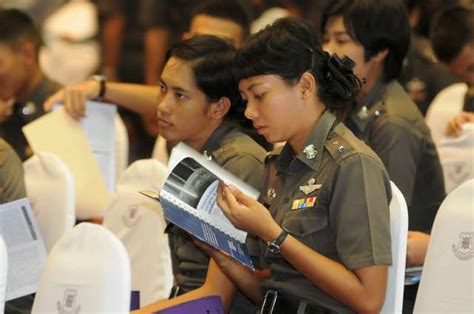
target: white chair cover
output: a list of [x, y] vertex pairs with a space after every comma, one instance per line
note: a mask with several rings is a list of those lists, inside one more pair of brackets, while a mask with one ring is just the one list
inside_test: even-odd
[[5, 296], [7, 280], [8, 266], [8, 255], [6, 246], [3, 239], [1, 235], [0, 236], [0, 313], [4, 313]]
[[119, 178], [122, 173], [124, 172], [128, 165], [129, 149], [129, 145], [128, 134], [124, 123], [122, 119], [118, 113], [115, 118], [115, 145], [116, 157], [115, 161], [116, 171], [116, 178]]
[[462, 111], [464, 101], [464, 97], [467, 91], [467, 85], [464, 83], [457, 83], [447, 87], [438, 93], [430, 105], [426, 115], [426, 122], [430, 129], [433, 140], [438, 145], [441, 140], [445, 138], [444, 132], [447, 124], [451, 120]]
[[408, 227], [408, 212], [405, 200], [402, 194], [393, 182], [391, 182], [392, 192], [392, 199], [390, 203], [390, 227], [391, 235], [392, 257], [392, 263], [389, 267], [387, 287], [385, 302], [383, 307], [380, 313], [401, 313], [403, 306], [404, 284]]
[[114, 233], [122, 241], [126, 248], [130, 258], [132, 273], [132, 290], [140, 291], [140, 307], [146, 306], [154, 301], [168, 297], [173, 281], [172, 268], [168, 240], [168, 236], [163, 232], [166, 226], [160, 204], [138, 193], [142, 189], [160, 190], [167, 174], [167, 169], [162, 163], [153, 159], [135, 161], [121, 176], [117, 185], [116, 194], [104, 216], [103, 225]]
[[23, 163], [25, 178], [25, 183], [27, 194], [31, 204], [33, 212], [41, 232], [45, 245], [46, 251], [49, 252], [56, 242], [64, 233], [73, 228], [75, 221], [75, 191], [73, 174], [60, 158], [50, 152], [39, 152]]
[[130, 307], [131, 279], [129, 260], [125, 249], [122, 244], [110, 231], [99, 225], [88, 223], [81, 223], [61, 238], [52, 249], [41, 277], [39, 286], [31, 313], [129, 313]]
[[446, 138], [440, 141], [438, 145], [438, 152], [443, 170], [446, 192], [450, 192], [464, 182], [474, 178], [474, 123], [467, 123], [463, 125], [461, 136], [457, 138]]
[[98, 28], [97, 10], [95, 5], [89, 1], [70, 1], [64, 5], [52, 14], [45, 20], [43, 28], [44, 37], [46, 44], [40, 51], [39, 58], [41, 67], [47, 76], [64, 85], [67, 85], [84, 81], [98, 68], [100, 61], [100, 49], [99, 45], [93, 38], [98, 33]]
[[167, 141], [160, 135], [158, 135], [156, 140], [154, 146], [152, 153], [152, 159], [156, 159], [166, 165], [168, 164], [169, 159], [169, 155], [167, 151]]
[[474, 313], [474, 203], [473, 199], [474, 193], [474, 180], [472, 179], [462, 184], [448, 195], [441, 205], [436, 216], [432, 230], [414, 309], [414, 313]]

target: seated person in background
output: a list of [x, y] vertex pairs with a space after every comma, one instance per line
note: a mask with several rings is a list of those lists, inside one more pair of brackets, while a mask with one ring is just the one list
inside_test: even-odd
[[[453, 6], [444, 10], [434, 19], [430, 35], [434, 51], [438, 59], [446, 64], [452, 73], [468, 85], [469, 88], [474, 88], [474, 7]], [[465, 103], [463, 111], [474, 111], [474, 103]], [[470, 104], [473, 108], [465, 108]], [[470, 96], [474, 97], [471, 92]]]
[[[407, 203], [409, 216], [409, 230], [429, 233], [438, 209], [445, 196], [443, 173], [436, 148], [424, 119], [417, 107], [397, 81], [408, 48], [410, 37], [410, 28], [406, 11], [402, 2], [395, 0], [340, 0], [331, 2], [323, 14], [322, 28], [326, 37], [322, 47], [327, 51], [341, 56], [346, 55], [356, 62], [354, 73], [364, 82], [357, 100], [357, 104], [344, 122], [355, 134], [375, 151], [384, 163], [390, 178], [401, 191]], [[411, 312], [416, 294], [417, 285], [405, 290], [411, 300], [403, 304], [407, 307], [406, 311]]]
[[431, 129], [434, 141], [437, 143], [444, 138], [445, 125], [457, 114], [462, 111], [474, 112], [474, 7], [451, 6], [440, 12], [433, 22], [431, 30], [431, 37], [434, 51], [439, 60], [446, 64], [451, 72], [459, 78], [462, 82], [448, 87], [441, 91], [432, 103], [427, 115], [427, 122]]
[[444, 88], [458, 81], [458, 79], [449, 71], [445, 65], [437, 60], [434, 54], [429, 37], [429, 30], [432, 19], [434, 15], [440, 7], [440, 1], [424, 0], [403, 0], [408, 11], [410, 24], [412, 29], [409, 49], [406, 57], [404, 61], [402, 70], [398, 80], [416, 104], [423, 115], [425, 115], [428, 107], [438, 92]]
[[240, 47], [249, 34], [249, 19], [244, 9], [237, 0], [203, 0], [191, 12], [191, 17], [188, 29], [183, 35], [183, 39], [187, 39], [196, 35], [213, 35], [229, 41], [233, 45], [238, 48]]
[[0, 138], [0, 204], [9, 202], [26, 197], [26, 193], [24, 180], [23, 167], [21, 161], [10, 145]]
[[[315, 34], [309, 25], [294, 19], [281, 19], [250, 38], [236, 56], [235, 68], [241, 94], [247, 103], [245, 114], [253, 123], [258, 132], [270, 142], [288, 142], [282, 150], [271, 154], [266, 161], [264, 186], [258, 202], [233, 189], [225, 187], [218, 192], [219, 205], [235, 226], [249, 232], [247, 244], [256, 264], [262, 270], [255, 272], [216, 250], [207, 248], [213, 259], [204, 286], [174, 299], [174, 303], [164, 302], [145, 308], [141, 312], [148, 312], [208, 295], [219, 295], [225, 304], [230, 304], [236, 285], [257, 304], [266, 303], [263, 313], [326, 313], [379, 312], [384, 301], [387, 281], [387, 265], [391, 263], [391, 256], [388, 202], [391, 196], [389, 179], [382, 163], [373, 151], [359, 140], [339, 120], [352, 105], [361, 84], [352, 72], [353, 61], [330, 56], [320, 50]], [[271, 291], [279, 293], [273, 312], [267, 310], [272, 307]]]
[[58, 84], [45, 77], [38, 65], [38, 52], [42, 42], [41, 35], [31, 19], [26, 13], [13, 9], [0, 9], [0, 55], [0, 107], [11, 101], [14, 101], [8, 116], [3, 118], [0, 124], [0, 135], [14, 148], [21, 160], [27, 159], [31, 154], [26, 139], [23, 134], [21, 128], [28, 123], [44, 114], [42, 105], [45, 100], [60, 88]]
[[[263, 164], [265, 150], [229, 123], [239, 112], [236, 108], [242, 104], [232, 70], [232, 62], [236, 52], [235, 48], [225, 41], [214, 36], [196, 36], [172, 46], [167, 55], [167, 60], [159, 84], [159, 88], [154, 87], [152, 91], [147, 87], [138, 85], [113, 83], [107, 84], [103, 97], [109, 101], [132, 107], [138, 105], [135, 109], [152, 112], [152, 104], [157, 103], [158, 132], [167, 140], [177, 142], [182, 141], [195, 149], [212, 157], [215, 162], [241, 179], [258, 189], [261, 187]], [[179, 287], [179, 294], [200, 287], [204, 282], [210, 258], [194, 245], [188, 234], [174, 226], [169, 226], [168, 230], [172, 255], [173, 268], [176, 283]], [[100, 85], [89, 82], [61, 90], [47, 102], [52, 103], [58, 100], [64, 100], [66, 109], [75, 117], [80, 117], [84, 110], [84, 99], [94, 98], [100, 94]], [[252, 304], [241, 294], [234, 304], [236, 313], [252, 313]], [[83, 100], [76, 103], [70, 100]]]
[[[431, 30], [431, 37], [434, 51], [439, 59], [443, 62], [448, 65], [449, 69], [456, 75], [467, 85], [464, 89], [456, 89], [456, 91], [465, 91], [464, 97], [459, 97], [465, 101], [458, 106], [464, 110], [453, 118], [445, 117], [449, 121], [446, 126], [438, 126], [448, 137], [458, 137], [461, 135], [462, 125], [470, 122], [474, 122], [474, 9], [471, 7], [454, 6], [441, 11], [434, 21]], [[407, 262], [412, 266], [422, 265], [429, 241], [429, 234], [417, 233], [419, 234], [409, 235], [408, 241]], [[445, 89], [440, 94], [446, 94], [450, 92], [454, 92], [453, 86]], [[443, 102], [439, 104], [443, 107]], [[455, 98], [451, 96], [450, 99]]]

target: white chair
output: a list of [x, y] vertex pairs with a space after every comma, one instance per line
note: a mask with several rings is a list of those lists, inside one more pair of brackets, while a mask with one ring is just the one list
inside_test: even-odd
[[402, 194], [393, 182], [391, 182], [392, 194], [392, 199], [390, 203], [390, 227], [391, 235], [392, 257], [392, 265], [389, 266], [387, 288], [385, 302], [381, 311], [381, 313], [401, 313], [403, 306], [404, 282], [407, 244], [408, 224], [408, 212], [405, 200]]
[[4, 313], [5, 295], [7, 282], [8, 260], [8, 256], [7, 249], [2, 236], [0, 234], [0, 313]]
[[25, 178], [26, 191], [43, 238], [47, 252], [49, 252], [56, 242], [64, 233], [73, 228], [75, 221], [75, 190], [73, 174], [61, 159], [52, 153], [44, 152], [39, 152], [23, 163]]
[[464, 97], [467, 91], [467, 84], [463, 83], [456, 83], [445, 88], [439, 92], [430, 105], [427, 112], [425, 120], [431, 131], [432, 137], [437, 146], [441, 140], [445, 138], [444, 131], [449, 121], [462, 111], [464, 101]]
[[122, 173], [124, 172], [128, 165], [129, 151], [129, 145], [128, 134], [124, 123], [119, 114], [117, 114], [115, 118], [115, 148], [116, 154], [115, 158], [116, 178], [119, 178]]
[[448, 195], [441, 205], [434, 222], [429, 243], [414, 309], [414, 313], [474, 313], [474, 193], [474, 178], [462, 184]]
[[94, 73], [100, 64], [100, 47], [97, 41], [94, 37], [97, 35], [99, 28], [97, 17], [98, 12], [95, 4], [90, 1], [68, 1], [46, 18], [42, 26], [43, 34], [46, 44], [40, 49], [39, 58], [41, 68], [47, 76], [64, 85], [68, 85], [81, 82], [87, 79], [90, 75]]
[[169, 159], [169, 155], [167, 149], [167, 141], [160, 135], [158, 135], [156, 139], [152, 153], [152, 158], [157, 160], [161, 162], [166, 165], [167, 164], [168, 164]]
[[464, 182], [474, 178], [474, 123], [467, 123], [462, 126], [462, 134], [457, 138], [445, 138], [438, 143], [438, 152], [443, 170], [446, 192], [450, 192]]
[[41, 276], [40, 282], [33, 306], [32, 313], [130, 313], [130, 296], [131, 290], [130, 265], [126, 251], [121, 242], [109, 231], [100, 225], [88, 223], [81, 223], [62, 237], [52, 249], [47, 259], [45, 268]]
[[105, 213], [103, 225], [114, 233], [124, 244], [128, 252], [131, 264], [132, 274], [132, 290], [140, 291], [140, 304], [142, 308], [154, 301], [168, 297], [173, 281], [173, 277], [168, 238], [164, 231], [166, 224], [164, 220], [162, 210], [159, 203], [138, 193], [142, 189], [160, 190], [167, 174], [167, 169], [162, 163], [153, 159], [135, 161], [122, 175], [117, 183], [116, 194], [113, 198], [111, 204]]

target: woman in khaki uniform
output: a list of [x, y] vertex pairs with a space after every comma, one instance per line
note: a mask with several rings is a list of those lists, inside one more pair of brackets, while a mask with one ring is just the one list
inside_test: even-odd
[[264, 187], [258, 203], [234, 188], [222, 186], [219, 196], [219, 204], [233, 223], [253, 235], [248, 240], [249, 247], [256, 257], [257, 265], [269, 271], [263, 276], [249, 271], [218, 252], [211, 251], [222, 271], [243, 291], [261, 306], [264, 313], [379, 312], [384, 302], [387, 280], [387, 265], [391, 263], [388, 202], [391, 196], [389, 180], [382, 162], [371, 149], [355, 137], [337, 118], [342, 118], [351, 108], [360, 85], [352, 72], [353, 62], [347, 58], [331, 57], [318, 48], [314, 35], [308, 26], [295, 20], [283, 19], [251, 38], [236, 56], [236, 70], [242, 96], [247, 101], [246, 116], [253, 121], [254, 127], [270, 142], [288, 141], [282, 150], [267, 157]]

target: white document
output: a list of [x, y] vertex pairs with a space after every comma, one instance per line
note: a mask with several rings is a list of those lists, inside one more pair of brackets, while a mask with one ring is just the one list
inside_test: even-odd
[[[30, 145], [34, 151], [47, 151], [58, 155], [66, 164], [74, 174], [76, 190], [76, 216], [80, 219], [85, 219], [95, 216], [101, 215], [108, 205], [110, 196], [107, 184], [113, 187], [115, 175], [115, 163], [114, 118], [116, 109], [113, 105], [99, 105], [87, 106], [86, 113], [87, 117], [82, 119], [80, 123], [72, 118], [61, 108], [45, 115], [23, 127], [23, 131]], [[112, 107], [104, 109], [105, 106]]]
[[116, 168], [115, 164], [116, 160], [115, 137], [115, 117], [117, 113], [117, 108], [114, 104], [109, 104], [93, 101], [88, 101], [86, 108], [86, 116], [79, 121], [91, 146], [94, 155], [99, 165], [99, 168], [105, 180], [105, 182], [110, 193], [114, 192], [116, 173], [115, 175]]
[[7, 203], [0, 205], [0, 232], [6, 245], [8, 253], [8, 272], [7, 276], [6, 301], [36, 292], [39, 282], [40, 276], [43, 270], [46, 258], [46, 252], [41, 234], [34, 217], [28, 200], [25, 198], [16, 201]]

